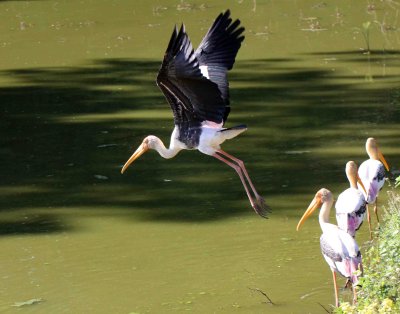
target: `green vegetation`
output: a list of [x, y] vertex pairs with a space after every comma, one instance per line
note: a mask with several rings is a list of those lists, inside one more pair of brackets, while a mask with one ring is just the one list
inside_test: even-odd
[[[361, 281], [362, 288], [360, 288], [358, 296], [358, 303], [353, 306], [346, 302], [341, 304], [339, 308], [335, 309], [335, 313], [346, 313], [344, 314], [362, 313], [366, 314], [373, 313], [400, 313], [400, 194], [395, 192], [390, 192], [389, 199], [383, 217], [383, 221], [372, 244], [363, 255], [364, 269], [364, 275]], [[399, 178], [395, 181], [399, 182]]]
[[400, 176], [398, 176], [395, 181], [395, 186], [396, 188], [400, 186]]

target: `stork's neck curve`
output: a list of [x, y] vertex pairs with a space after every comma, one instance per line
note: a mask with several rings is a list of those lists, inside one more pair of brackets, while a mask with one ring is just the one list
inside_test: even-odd
[[378, 153], [376, 150], [371, 148], [371, 149], [368, 150], [367, 153], [370, 159], [373, 160], [379, 160]]
[[350, 187], [354, 189], [358, 189], [357, 183], [357, 179], [355, 178], [351, 178], [350, 180], [349, 178]]
[[329, 220], [330, 210], [333, 204], [333, 198], [329, 198], [329, 199], [324, 201], [321, 207], [319, 214], [319, 221], [321, 229], [324, 230], [325, 225], [328, 224], [329, 224]]
[[373, 138], [368, 138], [366, 144], [366, 151], [370, 159], [377, 160], [379, 160], [378, 147], [375, 139]]
[[171, 146], [168, 148], [166, 148], [162, 141], [157, 137], [154, 138], [156, 139], [154, 142], [151, 148], [157, 151], [162, 158], [168, 159], [172, 158], [177, 155], [181, 148], [179, 148], [175, 146]]
[[353, 188], [357, 189], [357, 169], [355, 165], [356, 164], [349, 164], [349, 162], [346, 166], [346, 175], [348, 180], [350, 184], [350, 187]]

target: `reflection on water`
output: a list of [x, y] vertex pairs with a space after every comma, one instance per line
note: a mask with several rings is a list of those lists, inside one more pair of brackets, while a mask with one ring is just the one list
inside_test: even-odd
[[[226, 8], [227, 3], [221, 1], [209, 6], [197, 1], [169, 1], [124, 3], [104, 0], [57, 3], [0, 1], [0, 97], [1, 101], [0, 152], [5, 162], [1, 163], [0, 200], [0, 240], [3, 254], [0, 275], [2, 279], [0, 310], [10, 313], [20, 309], [42, 312], [65, 312], [126, 313], [194, 311], [200, 313], [219, 312], [320, 313], [333, 302], [331, 275], [319, 252], [319, 227], [315, 219], [299, 235], [294, 231], [298, 220], [316, 190], [324, 186], [338, 194], [348, 186], [343, 167], [349, 159], [360, 162], [366, 158], [364, 143], [369, 135], [378, 138], [383, 153], [395, 171], [399, 152], [399, 43], [395, 12], [388, 3], [369, 4], [328, 1], [313, 5], [306, 1], [287, 2], [233, 1], [229, 3], [234, 18], [239, 17], [246, 28], [246, 39], [230, 76], [232, 111], [228, 126], [245, 123], [250, 130], [223, 145], [226, 150], [244, 160], [256, 187], [274, 210], [269, 220], [260, 219], [252, 212], [237, 176], [230, 168], [198, 152], [183, 152], [171, 160], [164, 160], [155, 153], [146, 154], [122, 177], [119, 172], [121, 165], [147, 134], [154, 134], [168, 142], [172, 127], [172, 113], [154, 81], [173, 24], [185, 21], [195, 46], [218, 13]], [[369, 33], [370, 54], [365, 54], [362, 23], [374, 20]], [[18, 303], [37, 299], [43, 302], [15, 307]], [[274, 304], [266, 304], [267, 300], [257, 289], [267, 294]], [[362, 230], [360, 243], [369, 235]]]

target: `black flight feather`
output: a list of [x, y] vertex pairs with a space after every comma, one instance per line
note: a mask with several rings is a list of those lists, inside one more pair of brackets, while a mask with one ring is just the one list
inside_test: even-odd
[[[174, 120], [176, 125], [191, 123], [198, 124], [206, 120], [218, 123], [224, 123], [229, 113], [229, 101], [228, 84], [226, 73], [233, 66], [237, 52], [244, 38], [241, 34], [245, 28], [237, 28], [241, 21], [237, 20], [231, 24], [230, 14], [229, 10], [219, 15], [202, 41], [195, 53], [183, 24], [178, 32], [175, 26], [157, 77], [157, 84], [163, 92], [170, 105], [174, 115]], [[209, 78], [205, 77], [200, 70], [200, 66], [207, 66]]]

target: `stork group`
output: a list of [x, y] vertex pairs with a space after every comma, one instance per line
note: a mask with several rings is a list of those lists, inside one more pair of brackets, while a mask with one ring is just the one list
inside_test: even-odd
[[319, 219], [320, 226], [323, 232], [320, 238], [320, 245], [322, 254], [332, 272], [335, 295], [335, 304], [339, 307], [338, 289], [336, 279], [336, 272], [347, 278], [346, 286], [351, 284], [353, 289], [353, 302], [357, 300], [356, 288], [359, 277], [363, 273], [362, 259], [358, 244], [355, 240], [355, 236], [366, 216], [368, 221], [370, 236], [372, 240], [372, 232], [368, 204], [375, 203], [374, 210], [379, 223], [377, 207], [377, 198], [380, 190], [383, 186], [386, 175], [385, 171], [390, 169], [374, 138], [368, 138], [366, 142], [366, 149], [369, 159], [363, 162], [358, 169], [354, 161], [347, 162], [345, 169], [346, 175], [351, 186], [341, 193], [338, 197], [335, 205], [337, 225], [329, 223], [329, 213], [334, 201], [332, 192], [322, 187], [316, 194], [313, 200], [301, 218], [297, 226], [297, 230], [312, 213], [315, 209], [320, 208]]
[[[151, 134], [146, 137], [122, 168], [121, 174], [138, 158], [150, 149], [156, 150], [160, 156], [167, 159], [175, 157], [182, 150], [197, 150], [204, 154], [214, 157], [234, 169], [239, 176], [251, 205], [257, 214], [265, 218], [270, 209], [256, 189], [242, 161], [221, 149], [221, 143], [237, 136], [248, 129], [244, 124], [227, 128], [224, 126], [230, 112], [229, 87], [227, 72], [232, 69], [238, 52], [244, 39], [244, 28], [240, 26], [240, 20], [232, 20], [229, 9], [216, 18], [197, 49], [194, 50], [183, 23], [179, 30], [175, 26], [170, 39], [156, 81], [173, 111], [174, 125], [168, 149], [159, 138]], [[354, 300], [356, 300], [355, 286], [362, 271], [362, 263], [360, 250], [354, 238], [363, 221], [367, 217], [371, 238], [372, 234], [368, 204], [375, 204], [374, 211], [379, 222], [377, 202], [378, 194], [384, 183], [385, 173], [389, 168], [374, 138], [369, 138], [366, 143], [366, 149], [369, 159], [363, 162], [358, 169], [355, 162], [349, 161], [345, 168], [350, 187], [341, 193], [336, 202], [336, 217], [338, 225], [329, 223], [329, 213], [334, 201], [332, 193], [324, 188], [319, 190], [297, 226], [297, 230], [316, 209], [320, 208], [319, 221], [322, 232], [320, 243], [323, 256], [332, 270], [335, 293], [335, 304], [339, 305], [336, 273], [339, 273], [348, 279], [348, 283], [353, 285]]]

